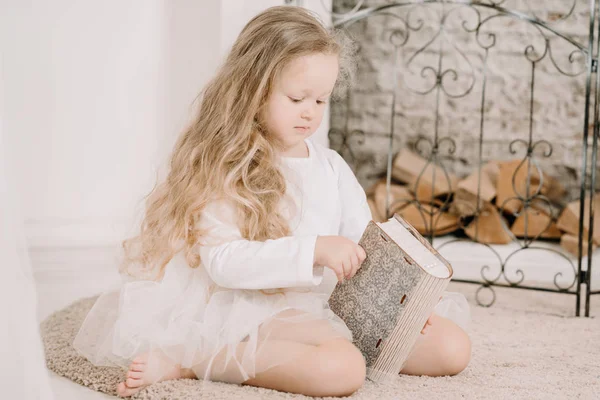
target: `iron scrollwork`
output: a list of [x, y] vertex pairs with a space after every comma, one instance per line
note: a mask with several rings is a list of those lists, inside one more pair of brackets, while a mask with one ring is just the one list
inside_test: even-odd
[[[401, 89], [418, 96], [434, 96], [433, 127], [430, 136], [422, 136], [412, 143], [415, 151], [426, 160], [426, 166], [416, 180], [415, 188], [419, 186], [426, 170], [432, 164], [442, 169], [444, 183], [451, 187], [450, 171], [445, 161], [455, 155], [459, 145], [453, 136], [443, 136], [439, 126], [444, 115], [441, 109], [442, 101], [454, 101], [475, 95], [475, 88], [481, 89], [479, 104], [478, 158], [474, 163], [479, 171], [478, 186], [481, 186], [482, 151], [486, 138], [486, 86], [490, 77], [489, 62], [501, 39], [492, 24], [503, 19], [509, 19], [526, 25], [533, 38], [523, 44], [522, 54], [529, 67], [524, 77], [529, 83], [529, 124], [525, 139], [514, 139], [508, 145], [508, 154], [516, 155], [518, 146], [525, 150], [522, 160], [513, 175], [512, 184], [516, 195], [499, 206], [501, 212], [506, 213], [505, 206], [508, 201], [521, 202], [519, 210], [511, 214], [515, 219], [525, 213], [525, 235], [520, 240], [512, 233], [509, 226], [503, 222], [503, 228], [518, 248], [503, 258], [490, 244], [477, 243], [491, 252], [491, 259], [499, 261], [496, 272], [491, 277], [492, 269], [488, 264], [481, 267], [481, 281], [462, 281], [481, 285], [477, 292], [477, 300], [481, 305], [488, 306], [495, 301], [494, 286], [506, 286], [574, 294], [579, 298], [581, 294], [578, 282], [582, 267], [582, 256], [578, 257], [576, 266], [571, 258], [556, 249], [538, 245], [543, 231], [527, 236], [528, 210], [537, 207], [552, 209], [550, 200], [542, 192], [544, 177], [540, 160], [551, 158], [554, 146], [546, 139], [535, 139], [534, 130], [536, 76], [543, 62], [548, 61], [558, 74], [568, 78], [585, 77], [587, 90], [586, 109], [590, 104], [590, 95], [593, 34], [583, 43], [560, 31], [557, 26], [575, 15], [577, 0], [564, 3], [564, 11], [552, 13], [544, 18], [526, 2], [527, 12], [508, 9], [505, 0], [470, 1], [455, 0], [391, 1], [372, 6], [361, 0], [348, 5], [346, 10], [337, 9], [332, 14], [335, 27], [349, 28], [357, 22], [378, 17], [386, 19], [386, 42], [391, 49], [394, 76], [386, 178], [388, 191], [390, 187], [392, 153], [401, 137], [395, 130], [396, 104]], [[530, 250], [547, 251], [564, 260], [568, 274], [566, 283], [560, 283], [566, 275], [559, 271], [554, 277], [554, 288], [542, 288], [525, 285], [525, 272], [519, 268], [509, 270], [516, 256]], [[329, 134], [333, 148], [340, 151], [358, 171], [366, 164], [359, 154], [372, 133], [350, 128], [346, 119], [345, 127], [331, 129]], [[426, 208], [422, 202], [411, 199], [396, 200], [406, 205], [415, 205], [423, 220], [427, 222], [429, 239], [434, 242], [436, 223], [440, 219], [442, 210], [448, 210], [450, 198], [445, 196], [437, 208]], [[452, 36], [459, 34], [471, 35], [470, 50], [480, 55], [480, 68], [476, 67], [466, 50], [459, 46]], [[519, 192], [514, 179], [527, 168], [527, 184], [524, 193]], [[483, 211], [478, 187], [477, 202], [472, 214], [476, 219]], [[480, 293], [492, 291], [492, 302], [481, 300]], [[571, 47], [563, 60], [558, 44]], [[559, 217], [550, 212], [546, 231]], [[444, 243], [439, 249], [466, 240], [459, 238]], [[585, 139], [588, 128], [586, 110], [582, 123]], [[417, 37], [423, 40], [425, 34], [424, 44], [414, 45], [410, 40]], [[386, 215], [393, 208], [398, 208], [398, 204], [386, 204]], [[396, 76], [400, 71], [403, 77], [402, 83], [398, 82]], [[583, 153], [587, 154], [587, 141], [583, 140]], [[460, 62], [453, 66], [449, 54]], [[593, 32], [593, 19], [590, 15], [590, 32]], [[534, 175], [540, 179], [534, 184], [530, 183]], [[581, 193], [587, 193], [582, 179]], [[482, 78], [479, 87], [477, 80], [478, 72]], [[588, 245], [593, 245], [588, 237]]]

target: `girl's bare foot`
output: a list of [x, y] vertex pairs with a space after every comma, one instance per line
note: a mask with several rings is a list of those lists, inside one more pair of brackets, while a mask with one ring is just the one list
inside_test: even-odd
[[[173, 363], [170, 359], [157, 352], [143, 354], [136, 357], [130, 365], [126, 375], [126, 380], [118, 384], [117, 389], [117, 394], [122, 397], [127, 397], [131, 396], [150, 384], [162, 381], [186, 378], [191, 379], [196, 377], [191, 370], [183, 369], [178, 365]], [[151, 363], [148, 362], [150, 356], [153, 358]]]

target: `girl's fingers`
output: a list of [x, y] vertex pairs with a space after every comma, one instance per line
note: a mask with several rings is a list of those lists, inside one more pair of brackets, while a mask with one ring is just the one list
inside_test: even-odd
[[352, 271], [352, 262], [350, 258], [348, 258], [342, 263], [343, 265], [343, 272], [344, 276], [347, 280], [349, 278]]
[[340, 282], [343, 282], [346, 277], [347, 274], [346, 269], [349, 267], [345, 266], [349, 263], [346, 261], [341, 261], [340, 263], [339, 272], [339, 276]]
[[359, 245], [358, 244], [356, 253], [361, 264], [366, 258], [366, 253], [364, 249], [364, 248]]
[[364, 249], [360, 246], [357, 245], [355, 254], [353, 255], [353, 259], [355, 263], [353, 270], [352, 276], [356, 275], [356, 274], [361, 267], [362, 264], [366, 258], [366, 254]]
[[353, 254], [351, 257], [352, 266], [349, 278], [353, 277], [356, 273], [360, 265], [359, 259], [358, 259], [357, 255]]
[[428, 325], [432, 325], [432, 315], [431, 315], [426, 322], [426, 326]]
[[421, 331], [421, 334], [425, 334], [427, 330], [427, 327], [432, 325], [432, 319], [433, 313], [427, 320], [424, 326]]

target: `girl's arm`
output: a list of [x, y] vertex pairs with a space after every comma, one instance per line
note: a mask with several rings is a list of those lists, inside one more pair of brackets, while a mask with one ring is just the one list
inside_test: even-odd
[[292, 287], [313, 286], [321, 283], [323, 275], [323, 267], [314, 267], [314, 255], [317, 236], [312, 235], [293, 237], [288, 237], [262, 242], [246, 240], [242, 238], [234, 219], [232, 209], [224, 204], [213, 204], [208, 206], [202, 216], [200, 227], [208, 230], [207, 242], [200, 250], [203, 266], [216, 284], [222, 287], [236, 289], [266, 289]]
[[371, 212], [367, 202], [366, 194], [353, 172], [344, 159], [336, 151], [332, 151], [332, 165], [338, 176], [338, 187], [340, 198], [340, 205], [342, 209], [342, 214], [339, 235], [346, 237], [358, 243], [365, 229], [372, 218]]

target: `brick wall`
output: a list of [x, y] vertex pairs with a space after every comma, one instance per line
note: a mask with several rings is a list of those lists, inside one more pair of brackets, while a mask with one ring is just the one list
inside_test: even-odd
[[[465, 176], [478, 166], [480, 136], [483, 140], [482, 160], [524, 158], [525, 146], [516, 146], [517, 154], [510, 154], [509, 143], [516, 139], [529, 140], [532, 81], [532, 59], [542, 58], [535, 64], [532, 134], [532, 141], [546, 140], [553, 144], [553, 153], [549, 158], [537, 157], [545, 171], [557, 177], [571, 189], [571, 198], [577, 196], [578, 174], [581, 164], [587, 74], [585, 57], [574, 44], [545, 29], [515, 17], [492, 18], [481, 25], [478, 38], [475, 32], [467, 32], [462, 24], [471, 30], [488, 17], [496, 15], [497, 11], [482, 6], [468, 7], [451, 4], [413, 5], [387, 10], [395, 15], [372, 16], [350, 26], [348, 30], [359, 45], [357, 79], [345, 97], [333, 102], [331, 108], [331, 127], [336, 130], [364, 131], [365, 139], [362, 145], [360, 134], [346, 136], [351, 150], [340, 147], [338, 136], [332, 135], [331, 147], [339, 149], [354, 169], [365, 188], [385, 172], [389, 142], [394, 74], [398, 80], [394, 118], [395, 150], [403, 146], [412, 147], [419, 137], [433, 139], [437, 127], [438, 138], [452, 137], [456, 144], [456, 152], [450, 156], [447, 146], [440, 149], [441, 155], [446, 156], [442, 162], [449, 171]], [[549, 23], [551, 27], [586, 49], [589, 29], [589, 2], [577, 0], [505, 0], [501, 6]], [[456, 81], [449, 71], [442, 82], [443, 88], [457, 98], [453, 98], [437, 88], [425, 95], [415, 93], [435, 86], [435, 73], [422, 69], [427, 67], [438, 68], [441, 54], [442, 71], [451, 69], [456, 71]], [[347, 0], [333, 0], [334, 12], [347, 11], [355, 2]], [[398, 48], [398, 63], [394, 66], [394, 46], [389, 39], [394, 30], [396, 39], [407, 42]], [[484, 104], [484, 132], [480, 133], [484, 69], [487, 75]], [[366, 0], [365, 6], [387, 4], [391, 1]], [[529, 45], [533, 52], [524, 55]], [[491, 0], [479, 1], [490, 6]], [[444, 14], [444, 28], [439, 29]], [[548, 147], [540, 146], [539, 154]], [[570, 16], [566, 17], [573, 5], [574, 9]]]

